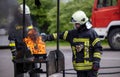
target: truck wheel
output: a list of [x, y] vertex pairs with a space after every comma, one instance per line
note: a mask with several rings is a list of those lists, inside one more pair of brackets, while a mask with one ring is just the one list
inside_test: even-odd
[[108, 38], [108, 42], [111, 48], [112, 49], [116, 50], [120, 50], [120, 28], [116, 28], [118, 29], [114, 29], [109, 33]]

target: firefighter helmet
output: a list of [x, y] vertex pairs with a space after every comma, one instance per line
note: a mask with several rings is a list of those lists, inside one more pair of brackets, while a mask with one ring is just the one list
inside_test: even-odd
[[[28, 6], [26, 4], [25, 6], [25, 14], [30, 14], [30, 10]], [[21, 4], [19, 8], [21, 14], [23, 14], [23, 4]]]
[[79, 23], [81, 25], [85, 24], [88, 20], [88, 18], [84, 12], [82, 11], [78, 11], [74, 13], [73, 13], [71, 21], [73, 23]]

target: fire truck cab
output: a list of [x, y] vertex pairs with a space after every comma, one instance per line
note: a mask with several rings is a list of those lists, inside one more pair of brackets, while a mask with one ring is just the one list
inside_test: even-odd
[[93, 5], [91, 20], [93, 27], [98, 34], [100, 38], [104, 40], [106, 38], [108, 41], [109, 46], [110, 44], [111, 49], [119, 50], [120, 48], [120, 0], [94, 0], [94, 7]]

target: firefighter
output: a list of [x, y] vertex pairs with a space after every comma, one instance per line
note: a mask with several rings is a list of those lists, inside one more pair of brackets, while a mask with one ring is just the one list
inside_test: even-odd
[[[14, 64], [14, 69], [15, 77], [24, 77], [24, 73], [28, 71], [32, 68], [33, 68], [33, 64], [25, 63], [16, 63], [15, 60], [27, 58], [31, 58], [32, 56], [29, 50], [26, 46], [24, 42], [23, 41], [23, 4], [22, 4], [18, 7], [17, 8], [16, 12], [15, 10], [15, 14], [14, 21], [11, 23], [8, 34], [9, 36], [8, 38], [10, 42], [9, 46], [10, 44], [13, 59], [12, 60]], [[30, 10], [28, 6], [26, 4], [25, 7], [25, 24], [26, 28], [25, 32], [26, 34], [24, 35], [27, 35], [27, 32], [31, 29], [33, 29], [32, 21], [30, 15]], [[37, 77], [39, 76], [36, 76], [36, 73], [35, 75], [30, 72], [28, 73], [30, 73], [30, 77]]]
[[[77, 77], [97, 77], [99, 68], [100, 68], [100, 63], [102, 52], [102, 47], [100, 43], [100, 41], [97, 34], [92, 28], [92, 27], [91, 23], [90, 23], [88, 18], [84, 12], [80, 10], [78, 11], [76, 11], [72, 16], [71, 21], [74, 25], [74, 29], [73, 30], [65, 31], [64, 32], [59, 34], [59, 38], [67, 41], [70, 43], [73, 55], [72, 62], [73, 62], [73, 66], [77, 73]], [[44, 39], [46, 39], [46, 41], [51, 41], [57, 38], [57, 34], [56, 33], [52, 33], [54, 34], [44, 36]]]

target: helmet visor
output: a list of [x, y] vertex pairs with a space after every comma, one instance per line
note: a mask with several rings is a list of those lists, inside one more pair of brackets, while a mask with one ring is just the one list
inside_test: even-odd
[[78, 23], [81, 24], [75, 20], [74, 21], [74, 17], [73, 19], [72, 17], [70, 22], [74, 24], [77, 23]]

